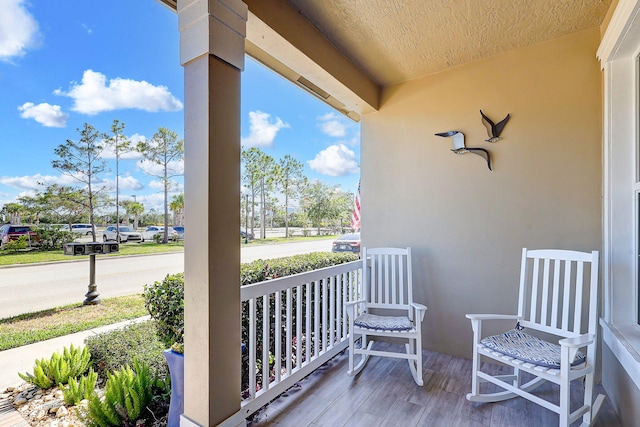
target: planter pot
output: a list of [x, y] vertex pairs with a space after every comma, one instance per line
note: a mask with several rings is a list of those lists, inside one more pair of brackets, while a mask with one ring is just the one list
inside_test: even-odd
[[171, 393], [170, 406], [168, 416], [168, 422], [167, 427], [179, 427], [180, 423], [180, 417], [184, 411], [184, 355], [180, 353], [177, 353], [169, 349], [163, 352], [168, 364], [171, 381]]

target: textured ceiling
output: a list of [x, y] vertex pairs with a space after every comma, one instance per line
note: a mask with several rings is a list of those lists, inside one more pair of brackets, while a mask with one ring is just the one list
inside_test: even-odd
[[537, 43], [582, 30], [599, 26], [612, 0], [381, 0], [287, 0], [331, 42], [379, 85], [387, 85], [415, 78], [501, 53], [515, 48]]

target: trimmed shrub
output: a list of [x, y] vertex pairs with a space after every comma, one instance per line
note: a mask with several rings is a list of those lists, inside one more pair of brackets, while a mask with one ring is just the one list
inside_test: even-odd
[[175, 343], [183, 344], [184, 315], [184, 274], [181, 273], [173, 275], [167, 275], [161, 282], [157, 281], [152, 285], [145, 285], [143, 296], [145, 300], [145, 306], [156, 323], [159, 336], [166, 348], [170, 347]]
[[34, 228], [34, 230], [38, 236], [38, 242], [40, 250], [47, 251], [58, 250], [62, 249], [65, 243], [69, 243], [74, 241], [76, 237], [73, 232], [46, 225], [42, 225]]
[[163, 380], [168, 377], [168, 369], [162, 351], [166, 348], [158, 337], [155, 322], [142, 322], [89, 337], [85, 342], [90, 351], [92, 365], [101, 378], [107, 378], [107, 373], [121, 368], [126, 365], [132, 366], [136, 359], [143, 363], [148, 364], [157, 374]]
[[29, 242], [28, 244], [27, 236], [23, 235], [17, 239], [8, 241], [8, 242], [3, 244], [1, 247], [2, 250], [13, 251], [16, 253], [29, 247]]
[[43, 389], [47, 389], [55, 385], [60, 385], [67, 384], [69, 380], [85, 373], [89, 368], [90, 355], [87, 347], [82, 348], [71, 345], [70, 348], [64, 348], [62, 356], [60, 353], [54, 353], [49, 360], [44, 359], [36, 360], [33, 373], [18, 374], [22, 379]]

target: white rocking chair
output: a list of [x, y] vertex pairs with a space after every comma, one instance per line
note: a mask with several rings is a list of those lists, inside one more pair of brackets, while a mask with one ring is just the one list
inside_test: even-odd
[[[593, 425], [605, 396], [600, 394], [593, 403], [594, 373], [597, 341], [598, 283], [598, 251], [589, 253], [564, 250], [528, 250], [524, 248], [522, 254], [522, 259], [518, 311], [518, 315], [468, 314], [473, 330], [473, 364], [472, 391], [466, 396], [468, 400], [476, 402], [496, 402], [520, 396], [559, 414], [559, 426], [566, 427], [582, 417], [582, 426]], [[482, 336], [483, 320], [512, 320], [517, 326], [504, 334], [487, 337]], [[547, 380], [560, 386], [559, 405], [535, 395], [530, 392]], [[513, 368], [513, 374], [493, 376], [481, 371], [481, 356]], [[584, 378], [584, 404], [571, 412], [570, 406], [570, 382]], [[491, 382], [505, 390], [493, 393], [480, 393], [481, 382]], [[559, 338], [558, 345], [533, 336], [536, 332], [550, 334]], [[523, 371], [535, 377], [522, 385], [521, 377]], [[583, 307], [588, 307], [588, 313], [582, 314]], [[587, 348], [584, 353], [579, 350]]]
[[[345, 308], [349, 323], [349, 376], [355, 376], [362, 370], [371, 355], [407, 359], [415, 382], [423, 387], [422, 368], [421, 324], [427, 308], [423, 305], [413, 302], [411, 259], [411, 248], [377, 248], [368, 250], [362, 247], [362, 299], [346, 303]], [[406, 353], [372, 350], [374, 340], [368, 340], [369, 336], [401, 338], [409, 340], [405, 345]], [[361, 335], [361, 345], [357, 348], [355, 344], [356, 335]], [[354, 367], [354, 358], [356, 354], [361, 355], [358, 365]], [[371, 313], [372, 308], [378, 314]]]

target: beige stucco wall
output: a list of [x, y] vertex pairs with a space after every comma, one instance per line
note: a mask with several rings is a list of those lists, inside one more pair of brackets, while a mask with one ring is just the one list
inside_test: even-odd
[[[385, 88], [382, 94], [380, 111], [363, 116], [362, 125], [362, 237], [364, 246], [412, 246], [414, 256], [414, 284], [418, 301], [429, 306], [425, 321], [424, 348], [457, 355], [471, 356], [471, 329], [464, 313], [515, 313], [521, 248], [565, 248], [583, 250], [601, 249], [602, 139], [601, 74], [595, 55], [600, 38], [599, 30], [595, 28], [552, 41], [514, 51], [437, 74]], [[434, 133], [458, 129], [466, 134], [467, 147], [482, 147], [491, 151], [494, 171], [490, 173], [483, 159], [473, 154], [456, 155], [451, 152], [451, 139], [436, 137]], [[479, 108], [496, 121], [511, 113], [511, 119], [497, 144], [486, 143], [487, 132], [481, 121]]]

